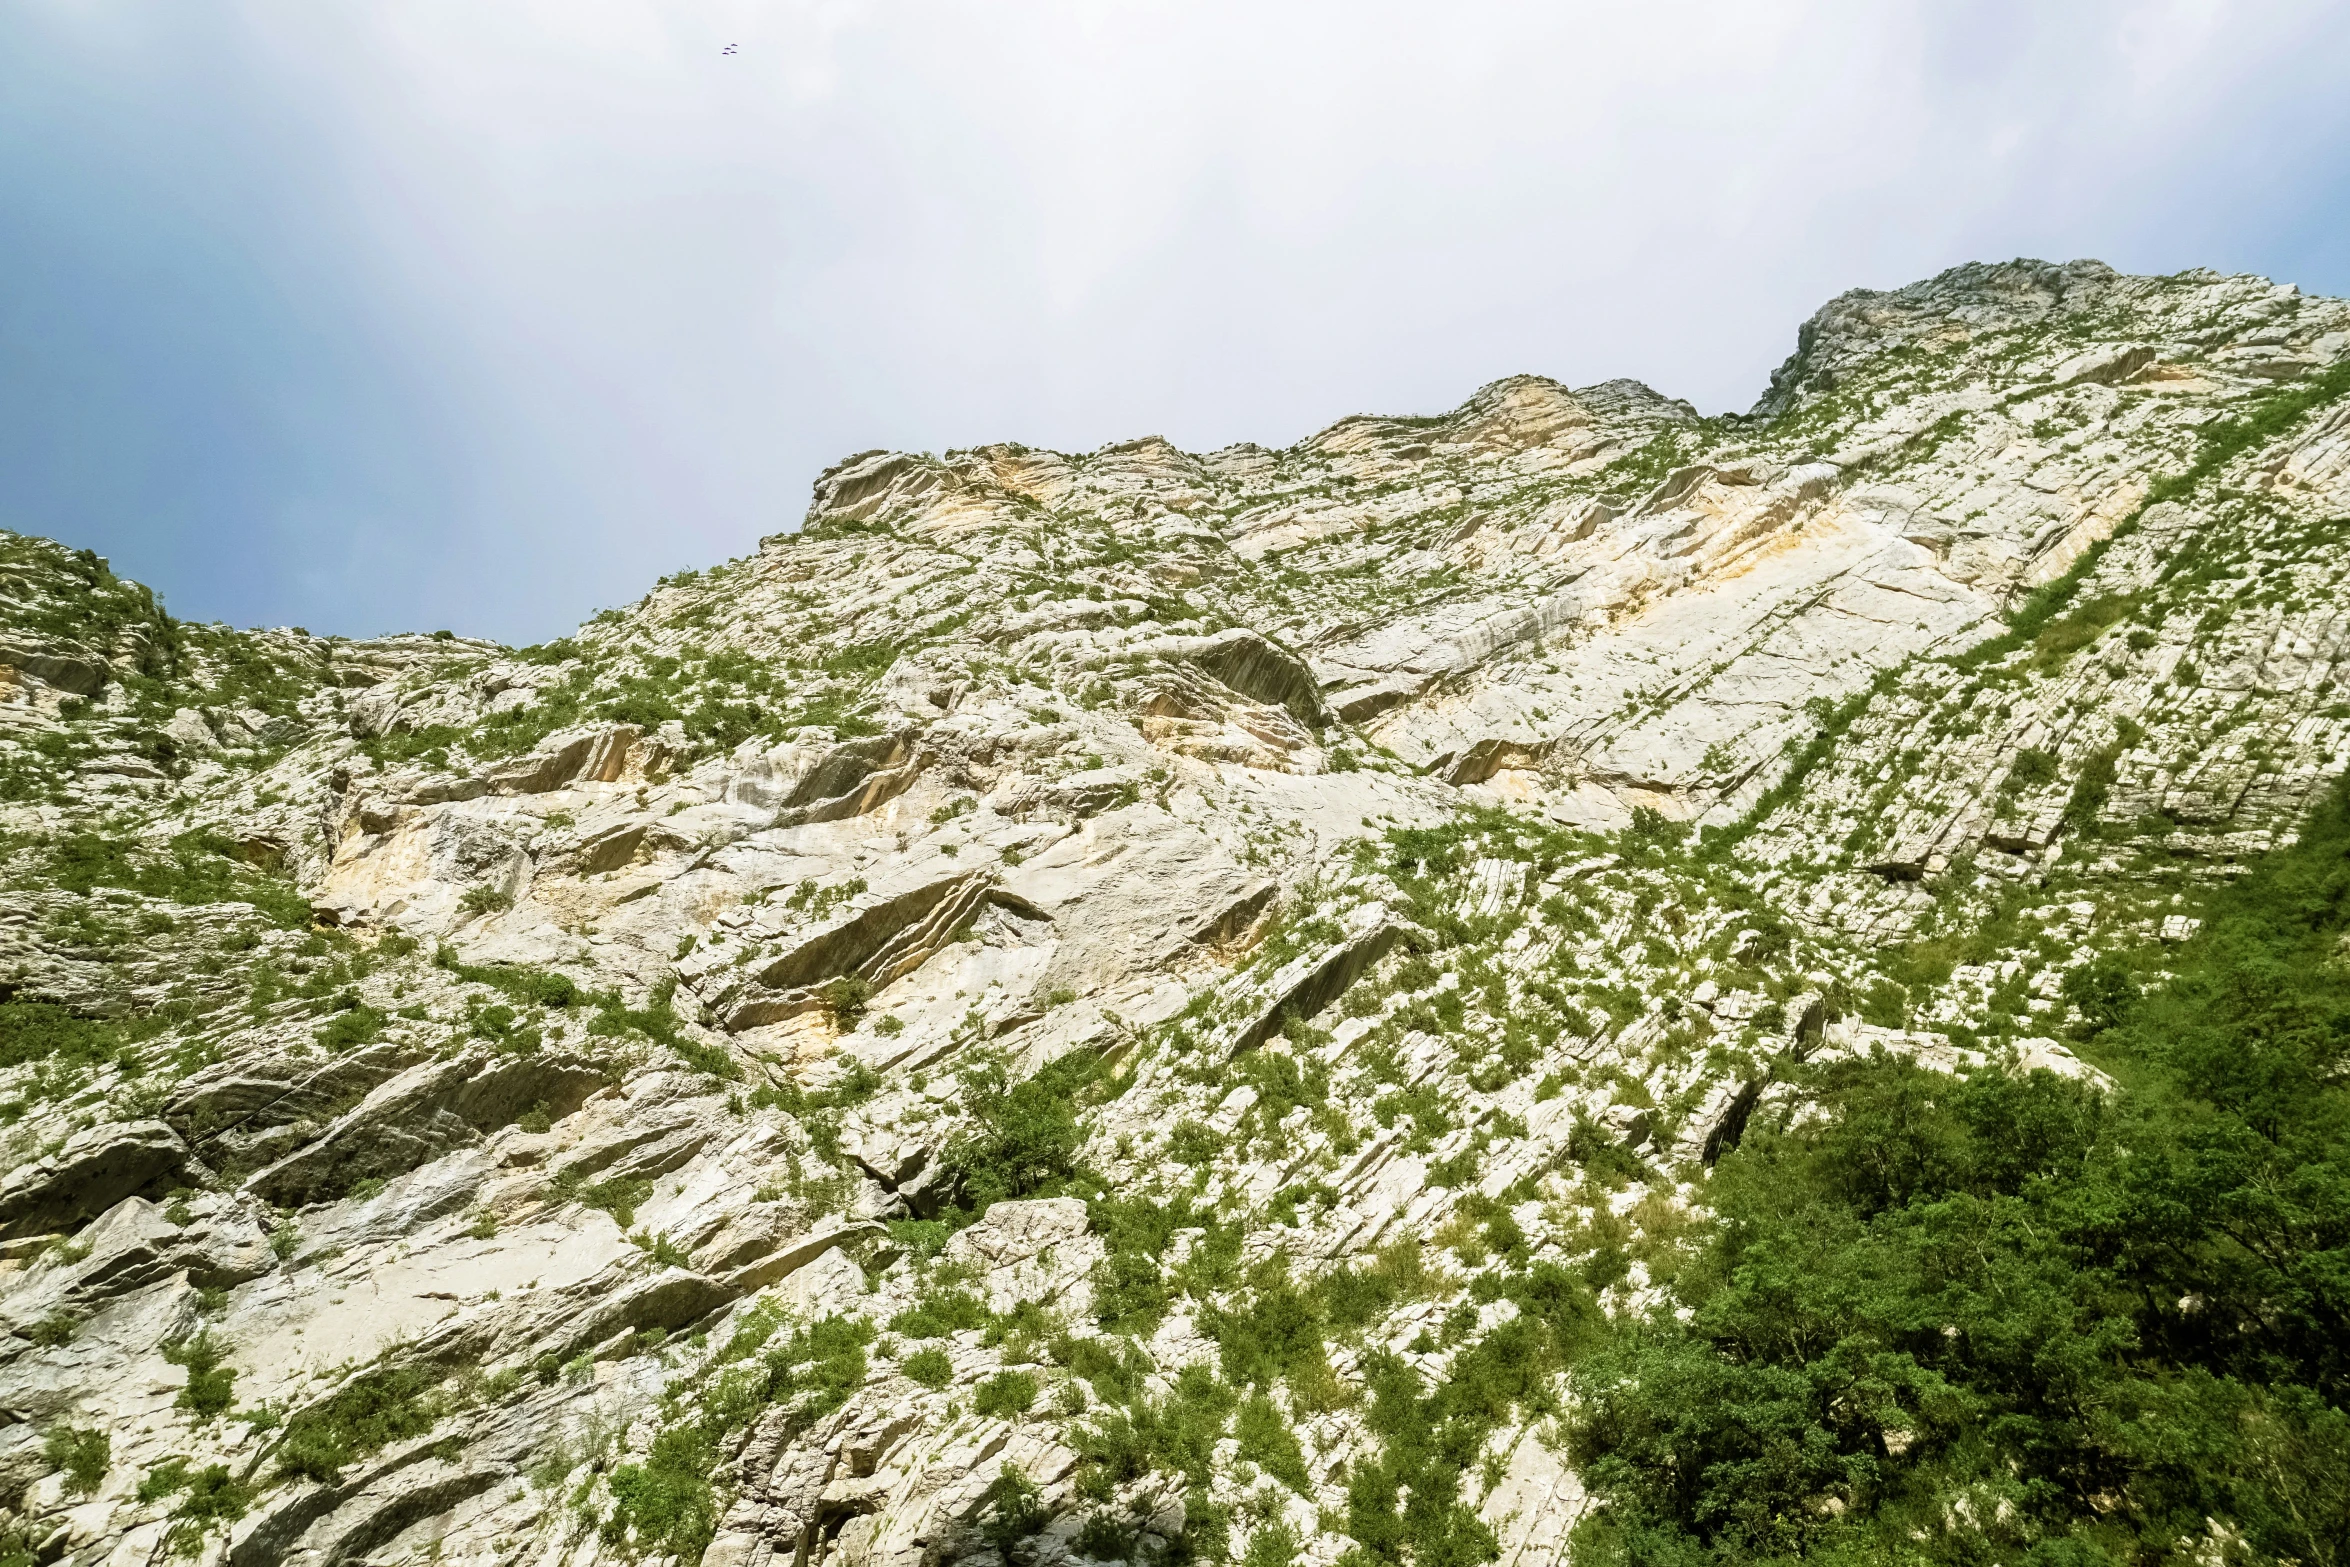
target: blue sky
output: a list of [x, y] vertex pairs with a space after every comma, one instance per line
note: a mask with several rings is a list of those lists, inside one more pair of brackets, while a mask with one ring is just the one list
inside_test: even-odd
[[119, 4], [19, 0], [0, 11], [0, 524], [96, 548], [186, 616], [355, 634], [440, 626], [527, 642], [795, 524], [821, 467], [874, 446], [940, 450], [1003, 438], [1076, 450], [1151, 432], [1193, 447], [1293, 440], [1351, 411], [1434, 412], [1501, 374], [1637, 378], [1711, 410], [1746, 407], [1810, 310], [1848, 286], [1894, 286], [1967, 259], [2095, 256], [2135, 272], [2207, 265], [2350, 292], [2350, 7], [2312, 3], [1484, 5], [815, 0], [778, 4], [571, 0]]

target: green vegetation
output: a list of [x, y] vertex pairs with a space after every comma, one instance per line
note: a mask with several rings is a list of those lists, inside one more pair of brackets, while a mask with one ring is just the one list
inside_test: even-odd
[[322, 1048], [333, 1054], [370, 1043], [380, 1036], [389, 1019], [388, 1015], [378, 1009], [363, 1005], [355, 1005], [313, 1031], [313, 1039]]
[[215, 1528], [233, 1523], [248, 1511], [255, 1496], [254, 1489], [219, 1463], [191, 1471], [185, 1459], [173, 1457], [155, 1466], [142, 1480], [136, 1492], [141, 1503], [153, 1503], [176, 1494], [181, 1498], [171, 1513], [173, 1524], [164, 1537], [174, 1556], [193, 1557], [201, 1552], [205, 1535]]
[[2014, 793], [2026, 789], [2043, 788], [2055, 782], [2060, 775], [2056, 757], [2048, 751], [2028, 747], [2019, 750], [2002, 785], [2003, 792]]
[[1041, 1500], [1041, 1491], [1018, 1466], [1006, 1463], [998, 1477], [982, 1493], [980, 1537], [1008, 1562], [1016, 1546], [1042, 1532], [1051, 1519]]
[[1779, 777], [1737, 822], [1726, 828], [1705, 827], [1700, 834], [1702, 851], [1708, 858], [1724, 859], [1776, 811], [1799, 796], [1806, 780], [1834, 751], [1837, 745], [1868, 708], [1872, 700], [1898, 689], [1902, 672], [1898, 668], [1881, 671], [1866, 688], [1835, 704], [1818, 698], [1806, 707], [1815, 722], [1814, 732], [1800, 745]]
[[1099, 1059], [1086, 1052], [1076, 1052], [1058, 1059], [1028, 1078], [1012, 1082], [1005, 1061], [989, 1055], [962, 1073], [968, 1127], [945, 1153], [966, 1213], [974, 1218], [995, 1201], [1061, 1195], [1080, 1179], [1076, 1155], [1084, 1137], [1079, 1120], [1080, 1100], [1101, 1088], [1104, 1075]]
[[167, 1361], [185, 1368], [187, 1380], [175, 1399], [175, 1407], [189, 1411], [198, 1422], [206, 1422], [233, 1407], [235, 1370], [223, 1364], [226, 1351], [207, 1331], [164, 1347], [162, 1354]]
[[1008, 1369], [984, 1379], [975, 1390], [973, 1408], [978, 1415], [1014, 1419], [1028, 1412], [1036, 1400], [1038, 1389], [1036, 1378], [1029, 1372]]
[[2244, 451], [2287, 432], [2311, 411], [2350, 394], [2350, 361], [2343, 361], [2309, 381], [2267, 397], [2243, 415], [2214, 420], [2197, 429], [2197, 447], [2189, 466], [2182, 473], [2157, 480], [2149, 492], [2147, 504], [2182, 498]]
[[624, 1231], [634, 1227], [637, 1209], [653, 1197], [655, 1182], [645, 1177], [616, 1177], [590, 1183], [577, 1171], [566, 1171], [556, 1177], [553, 1185], [556, 1196], [607, 1212]]
[[943, 1351], [932, 1348], [917, 1351], [901, 1360], [899, 1368], [909, 1379], [926, 1388], [936, 1390], [945, 1387], [952, 1379], [953, 1373], [951, 1361]]
[[512, 909], [514, 902], [513, 896], [505, 890], [488, 884], [479, 884], [467, 889], [460, 899], [460, 906], [466, 914], [477, 917]]
[[983, 1302], [969, 1291], [952, 1287], [934, 1287], [923, 1294], [913, 1306], [894, 1315], [889, 1324], [891, 1331], [916, 1340], [943, 1338], [957, 1332], [986, 1326], [991, 1317]]
[[43, 1453], [48, 1462], [65, 1476], [67, 1489], [86, 1495], [97, 1490], [111, 1466], [111, 1441], [106, 1432], [60, 1425], [51, 1429], [44, 1439]]
[[118, 1024], [81, 1017], [59, 1005], [40, 1001], [0, 1000], [0, 1068], [53, 1060], [90, 1066], [112, 1058], [124, 1042], [125, 1030]]
[[871, 990], [868, 981], [853, 975], [842, 975], [830, 980], [821, 991], [822, 1003], [837, 1027], [846, 1029], [854, 1026], [864, 1013]]
[[2131, 596], [2107, 594], [2092, 600], [2065, 616], [2045, 622], [2032, 638], [2031, 668], [2043, 674], [2054, 671], [2072, 654], [2096, 639], [2105, 629], [2129, 617], [2137, 605]]
[[443, 1412], [443, 1403], [433, 1395], [437, 1379], [420, 1370], [379, 1367], [354, 1377], [325, 1401], [290, 1419], [274, 1453], [278, 1475], [332, 1484], [340, 1480], [344, 1466], [377, 1452], [388, 1443], [429, 1433]]
[[219, 834], [200, 830], [178, 834], [163, 852], [134, 847], [117, 836], [88, 831], [73, 833], [47, 844], [45, 880], [62, 890], [86, 896], [101, 887], [120, 888], [184, 905], [242, 902], [251, 906], [272, 923], [286, 929], [304, 929], [311, 921], [310, 905], [288, 884], [257, 872], [241, 861], [239, 844]]
[[711, 1437], [699, 1426], [681, 1426], [660, 1432], [643, 1462], [624, 1464], [615, 1469], [609, 1481], [615, 1507], [604, 1527], [606, 1539], [628, 1542], [640, 1549], [668, 1547], [687, 1560], [697, 1560], [715, 1532], [718, 1516], [716, 1495], [708, 1477], [719, 1456]]
[[2078, 985], [2098, 1052], [2130, 1085], [2111, 1102], [2061, 1078], [1984, 1070], [1961, 1082], [1882, 1056], [1816, 1071], [1810, 1085], [1827, 1115], [1788, 1129], [1755, 1128], [1713, 1178], [1718, 1218], [1674, 1283], [1688, 1323], [1660, 1314], [1613, 1337], [1579, 1366], [1575, 1458], [1605, 1505], [1577, 1543], [1584, 1559], [1664, 1563], [1793, 1559], [2123, 1563], [2195, 1554], [2211, 1539], [2239, 1540], [2254, 1560], [2332, 1561], [2350, 1534], [2349, 1292], [2339, 1260], [2350, 1251], [2350, 977], [2332, 957], [2350, 921], [2350, 810], [2338, 792], [2295, 844], [2213, 899], [2206, 927], [2168, 984], [2144, 990], [2113, 966]]
[[603, 1539], [638, 1552], [671, 1551], [687, 1562], [697, 1560], [715, 1531], [720, 1507], [710, 1477], [725, 1438], [771, 1407], [785, 1410], [789, 1429], [801, 1431], [840, 1408], [865, 1380], [873, 1328], [863, 1320], [829, 1316], [794, 1332], [782, 1344], [769, 1347], [782, 1322], [781, 1308], [769, 1303], [749, 1313], [713, 1360], [713, 1373], [699, 1390], [700, 1416], [671, 1424], [658, 1435], [644, 1461], [618, 1465], [609, 1479], [615, 1507], [602, 1526]]
[[60, 1347], [73, 1341], [79, 1330], [79, 1320], [64, 1312], [54, 1312], [22, 1330], [23, 1336], [38, 1347], [49, 1348]]
[[[520, 1005], [558, 1011], [586, 1005], [595, 1009], [585, 1028], [588, 1036], [609, 1038], [635, 1035], [664, 1046], [692, 1067], [728, 1081], [740, 1076], [740, 1069], [723, 1047], [703, 1044], [684, 1033], [684, 1022], [674, 1010], [675, 976], [667, 977], [654, 987], [643, 1007], [630, 1008], [616, 990], [589, 992], [561, 973], [515, 965], [476, 965], [463, 962], [453, 948], [444, 945], [435, 952], [434, 965], [468, 983], [486, 986]], [[490, 1020], [487, 1012], [476, 1010], [477, 1032], [513, 1047], [535, 1048], [535, 1033], [517, 1034], [513, 1016]]]

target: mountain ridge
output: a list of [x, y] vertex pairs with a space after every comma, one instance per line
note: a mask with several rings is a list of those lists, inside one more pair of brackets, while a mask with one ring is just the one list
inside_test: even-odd
[[[0, 1178], [0, 1496], [27, 1559], [608, 1561], [1411, 1561], [1641, 1556], [1667, 1529], [1730, 1552], [1778, 1549], [1646, 1486], [1618, 1368], [1646, 1322], [1713, 1321], [1762, 1160], [1804, 1161], [1921, 1072], [1910, 1128], [1994, 1102], [2087, 1126], [2152, 1071], [2133, 1008], [2180, 1005], [2237, 887], [2311, 874], [2350, 755], [2350, 306], [2251, 278], [2013, 261], [1829, 301], [1749, 415], [1707, 417], [1638, 383], [1503, 377], [1441, 416], [1349, 416], [1290, 446], [858, 453], [820, 474], [802, 527], [528, 649], [431, 634], [348, 640], [180, 623], [89, 553], [0, 534], [0, 1096], [8, 1169]], [[1898, 1494], [1973, 1520], [1924, 1380], [1856, 1427], [1807, 1428], [1844, 1457], [1770, 1505], [1872, 1529]], [[2108, 1432], [2096, 1476], [2050, 1470], [2019, 1517], [1934, 1524], [1951, 1552], [2086, 1540], [2112, 1516], [2180, 1551], [2188, 1511]], [[1975, 1398], [1987, 1373], [1918, 1342], [1899, 1352]], [[2227, 1367], [2251, 1398], [2331, 1386]], [[2246, 1491], [2220, 1514], [2291, 1555]], [[2008, 1175], [1981, 1174], [1981, 1201], [2024, 1202]]]

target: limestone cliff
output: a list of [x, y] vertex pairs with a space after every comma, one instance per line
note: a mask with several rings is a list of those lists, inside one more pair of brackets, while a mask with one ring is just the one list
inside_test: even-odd
[[[41, 1561], [777, 1563], [1233, 1559], [1330, 1563], [1371, 1532], [1394, 1455], [1366, 1390], [1398, 1366], [1433, 1390], [1470, 1345], [1545, 1321], [1531, 1278], [1569, 1279], [1619, 1316], [1658, 1299], [1651, 1270], [1753, 1115], [1787, 1113], [1794, 1062], [1879, 1045], [1949, 1068], [1996, 1056], [2076, 1074], [2065, 977], [2097, 950], [2191, 936], [2197, 890], [2284, 838], [2350, 762], [2350, 306], [2251, 278], [2013, 262], [1830, 302], [1749, 415], [1710, 419], [1639, 384], [1500, 380], [1441, 417], [1350, 417], [1289, 448], [863, 453], [823, 473], [803, 525], [537, 648], [437, 635], [357, 641], [177, 623], [87, 553], [0, 535], [0, 1422], [8, 1542]], [[1585, 1501], [1559, 1450], [1556, 1386], [1540, 1379], [1479, 1426], [1449, 1507], [1505, 1564], [1551, 1562]], [[1303, 1285], [1344, 1274], [1346, 1309], [1301, 1307]]]

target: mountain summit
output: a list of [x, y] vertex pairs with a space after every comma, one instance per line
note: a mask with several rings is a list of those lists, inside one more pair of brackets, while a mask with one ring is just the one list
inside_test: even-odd
[[955, 1560], [1409, 1564], [1747, 1560], [1881, 1549], [1916, 1560], [2332, 1560], [2344, 1502], [2345, 995], [2342, 776], [2350, 761], [2350, 306], [2254, 278], [2014, 261], [1828, 303], [1750, 414], [1710, 419], [1637, 383], [1501, 379], [1438, 417], [1348, 417], [1287, 449], [865, 452], [824, 472], [802, 525], [536, 648], [421, 635], [359, 641], [181, 623], [87, 552], [0, 534], [0, 1410], [4, 1562], [923, 1564]]

